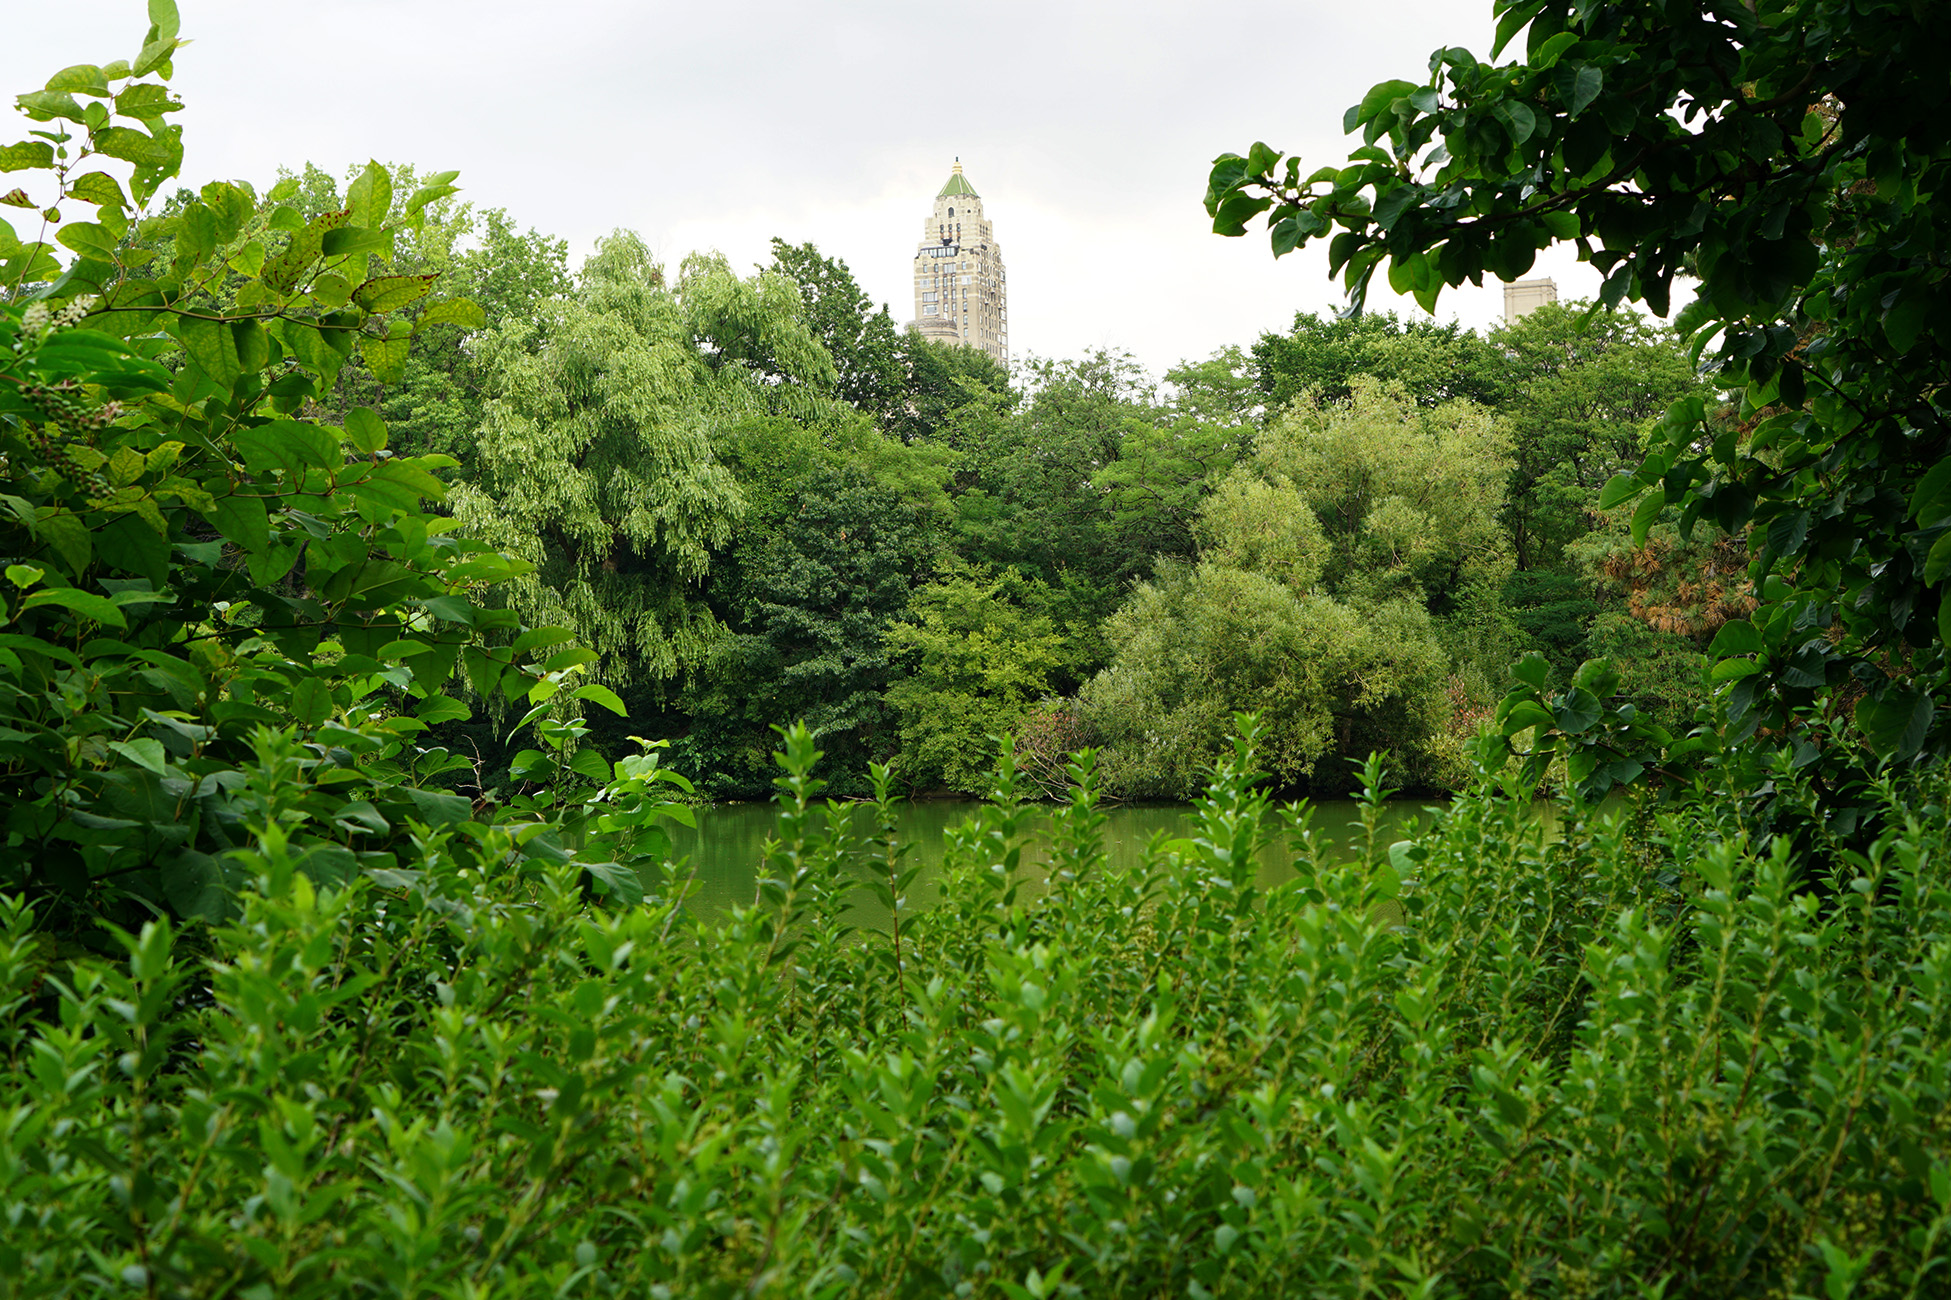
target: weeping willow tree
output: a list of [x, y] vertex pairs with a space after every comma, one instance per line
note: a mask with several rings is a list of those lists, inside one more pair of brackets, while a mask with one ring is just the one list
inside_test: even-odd
[[598, 675], [614, 683], [669, 679], [697, 661], [720, 629], [700, 595], [712, 551], [728, 543], [745, 506], [737, 483], [713, 450], [720, 434], [741, 419], [768, 413], [811, 418], [831, 404], [835, 378], [831, 360], [803, 322], [798, 287], [775, 271], [740, 279], [718, 255], [688, 257], [673, 288], [639, 237], [622, 231], [603, 241], [583, 267], [573, 293], [544, 304], [531, 319], [509, 321], [479, 341], [490, 393], [476, 447], [473, 482], [456, 493], [456, 511], [472, 533], [535, 563], [535, 573], [507, 586], [505, 599], [532, 624], [567, 626], [603, 656]]

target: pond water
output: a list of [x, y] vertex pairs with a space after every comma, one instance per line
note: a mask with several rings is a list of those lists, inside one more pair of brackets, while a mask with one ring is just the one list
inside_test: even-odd
[[[762, 845], [775, 827], [775, 809], [769, 804], [721, 804], [697, 810], [697, 830], [673, 825], [674, 854], [689, 857], [696, 873], [691, 905], [707, 913], [753, 903]], [[1121, 805], [1106, 809], [1105, 842], [1110, 869], [1121, 871], [1137, 866], [1154, 837], [1179, 838], [1191, 833], [1193, 809], [1184, 804]], [[900, 836], [911, 847], [909, 860], [927, 863], [910, 898], [914, 906], [927, 907], [935, 898], [934, 878], [942, 858], [945, 831], [973, 818], [982, 806], [974, 801], [941, 800], [902, 805]], [[1360, 834], [1359, 806], [1351, 800], [1314, 801], [1314, 826], [1328, 842], [1339, 845]], [[1387, 806], [1383, 843], [1410, 837], [1428, 822], [1430, 807], [1424, 801], [1398, 800]], [[1261, 852], [1261, 883], [1270, 885], [1289, 878], [1293, 872], [1282, 839]], [[1037, 883], [1051, 813], [1039, 812], [1032, 818], [1034, 840], [1025, 858], [1032, 889]], [[887, 922], [885, 911], [866, 891], [857, 891], [849, 920], [858, 926], [879, 928]], [[873, 833], [872, 806], [857, 805], [857, 829], [864, 835]]]

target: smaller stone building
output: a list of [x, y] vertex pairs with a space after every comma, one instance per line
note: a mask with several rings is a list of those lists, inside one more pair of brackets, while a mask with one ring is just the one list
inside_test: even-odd
[[1507, 282], [1504, 287], [1504, 318], [1507, 325], [1512, 324], [1539, 307], [1557, 301], [1558, 297], [1555, 281], [1549, 278]]

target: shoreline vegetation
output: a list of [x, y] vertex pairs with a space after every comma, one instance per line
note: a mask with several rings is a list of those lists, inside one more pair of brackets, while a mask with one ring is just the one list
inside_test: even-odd
[[[1951, 270], [1951, 122], [1914, 111], [1941, 90], [1951, 8], [1888, 0], [1495, 0], [1498, 52], [1436, 51], [1424, 81], [1382, 81], [1346, 116], [1347, 164], [1316, 169], [1261, 143], [1215, 160], [1205, 204], [1221, 236], [1263, 225], [1275, 257], [1324, 238], [1351, 309], [1151, 377], [1115, 351], [1016, 367], [898, 333], [838, 261], [782, 240], [751, 275], [703, 253], [669, 269], [620, 231], [572, 274], [562, 242], [460, 199], [454, 175], [379, 164], [182, 189], [175, 3], [155, 0], [134, 57], [67, 68], [16, 100], [26, 134], [1, 156], [0, 380], [0, 1298], [1091, 1297], [1933, 1297], [1951, 1272]], [[1607, 274], [1598, 303], [1546, 308], [1488, 335], [1360, 310], [1375, 274], [1431, 311], [1446, 286], [1521, 275], [1560, 241]], [[715, 906], [683, 853], [705, 800], [773, 795], [741, 895]], [[982, 799], [921, 853], [902, 792], [944, 786]], [[1187, 822], [1121, 845], [1109, 802], [1186, 798]], [[1395, 783], [1455, 791], [1425, 826], [1396, 820]], [[1348, 825], [1279, 798], [1350, 795]]]

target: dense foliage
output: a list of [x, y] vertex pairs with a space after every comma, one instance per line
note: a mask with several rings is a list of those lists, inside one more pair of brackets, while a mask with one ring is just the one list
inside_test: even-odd
[[[1524, 274], [1539, 248], [1566, 239], [1606, 275], [1603, 303], [1640, 300], [1664, 315], [1676, 276], [1696, 277], [1699, 292], [1678, 319], [1695, 355], [1711, 352], [1719, 381], [1740, 394], [1738, 421], [1715, 423], [1701, 401], [1676, 402], [1635, 468], [1621, 469], [1599, 497], [1602, 508], [1635, 501], [1632, 540], [1639, 543], [1671, 504], [1684, 534], [1704, 522], [1756, 539], [1750, 574], [1760, 606], [1715, 636], [1732, 738], [1795, 732], [1843, 805], [1867, 813], [1858, 743], [1828, 724], [1846, 719], [1878, 758], [1905, 761], [1951, 749], [1942, 705], [1950, 688], [1951, 450], [1944, 407], [1951, 324], [1941, 249], [1951, 220], [1936, 199], [1951, 172], [1951, 127], [1916, 110], [1916, 96], [1939, 83], [1951, 9], [1901, 0], [1497, 0], [1499, 50], [1523, 36], [1524, 60], [1495, 66], [1457, 48], [1436, 51], [1425, 80], [1381, 82], [1346, 117], [1365, 140], [1346, 165], [1314, 171], [1264, 145], [1216, 160], [1206, 201], [1219, 232], [1237, 235], [1264, 212], [1276, 256], [1321, 237], [1357, 299], [1385, 260], [1391, 285], [1431, 307], [1444, 286]], [[1565, 751], [1602, 787], [1615, 762], [1667, 774], [1718, 752], [1626, 718], [1600, 754], [1560, 718], [1534, 752]], [[1513, 698], [1509, 722], [1551, 713], [1541, 696]]]
[[[1337, 854], [1250, 790], [1251, 745], [1219, 774], [1187, 840], [1158, 844], [1138, 871], [1107, 874], [1089, 760], [1054, 831], [1050, 893], [1027, 895], [1021, 793], [1007, 765], [988, 808], [953, 840], [941, 902], [884, 933], [849, 935], [843, 907], [864, 866], [894, 899], [908, 864], [817, 805], [809, 737], [787, 736], [784, 799], [755, 905], [710, 919], [684, 913], [671, 874], [638, 909], [589, 912], [567, 868], [468, 871], [454, 851], [474, 832], [431, 837], [396, 869], [315, 885], [280, 824], [298, 764], [290, 745], [269, 744], [247, 776], [272, 809], [236, 861], [251, 876], [237, 920], [192, 943], [160, 921], [127, 938], [128, 960], [47, 975], [17, 904], [0, 913], [0, 1063], [13, 1087], [0, 1128], [0, 1287], [23, 1295], [565, 1295], [1934, 1295], [1951, 1267], [1951, 1165], [1944, 1156], [1951, 1070], [1951, 826], [1944, 782], [1888, 791], [1892, 827], [1868, 856], [1839, 859], [1817, 906], [1783, 849], [1758, 850], [1712, 808], [1664, 820], [1653, 838], [1571, 812], [1556, 837], [1495, 788], [1463, 800], [1416, 846], [1363, 839]], [[1290, 844], [1293, 878], [1263, 890], [1255, 848], [1272, 836]]]
[[[895, 331], [839, 262], [783, 241], [752, 276], [700, 255], [670, 276], [624, 231], [570, 276], [561, 243], [455, 201], [452, 176], [379, 165], [161, 195], [179, 165], [172, 0], [157, 0], [137, 59], [65, 70], [19, 103], [38, 129], [0, 156], [56, 242], [0, 241], [0, 1296], [438, 1296], [1937, 1296], [1951, 1272], [1951, 782], [1939, 757], [1946, 470], [1937, 419], [1936, 125], [1896, 136], [1884, 117], [1937, 35], [1927, 7], [1821, 0], [1734, 5], [1500, 3], [1506, 40], [1531, 23], [1527, 66], [1500, 70], [1440, 51], [1431, 87], [1387, 82], [1349, 117], [1369, 146], [1306, 204], [1269, 150], [1221, 161], [1211, 199], [1224, 229], [1271, 207], [1277, 252], [1334, 224], [1356, 288], [1384, 255], [1409, 289], [1520, 266], [1545, 234], [1596, 237], [1610, 297], [1662, 298], [1684, 258], [1705, 286], [1689, 327], [1729, 329], [1718, 377], [1743, 392], [1723, 409], [1680, 338], [1628, 311], [1548, 309], [1486, 336], [1387, 317], [1316, 318], [1153, 379], [1120, 353], [1002, 365]], [[776, 788], [779, 808], [750, 906], [700, 908], [666, 827], [692, 820], [689, 772], [715, 794]], [[950, 842], [930, 907], [895, 808], [903, 784], [988, 793]], [[1103, 801], [1200, 794], [1188, 832], [1112, 869]], [[1411, 841], [1384, 835], [1384, 769], [1461, 794]], [[1332, 845], [1275, 792], [1343, 789], [1359, 756], [1360, 830]], [[1703, 105], [1703, 84], [1725, 92], [1698, 135], [1645, 107]], [[823, 792], [872, 790], [864, 818]], [[862, 891], [889, 921], [852, 929]], [[1039, 842], [1029, 800], [1061, 803]]]

